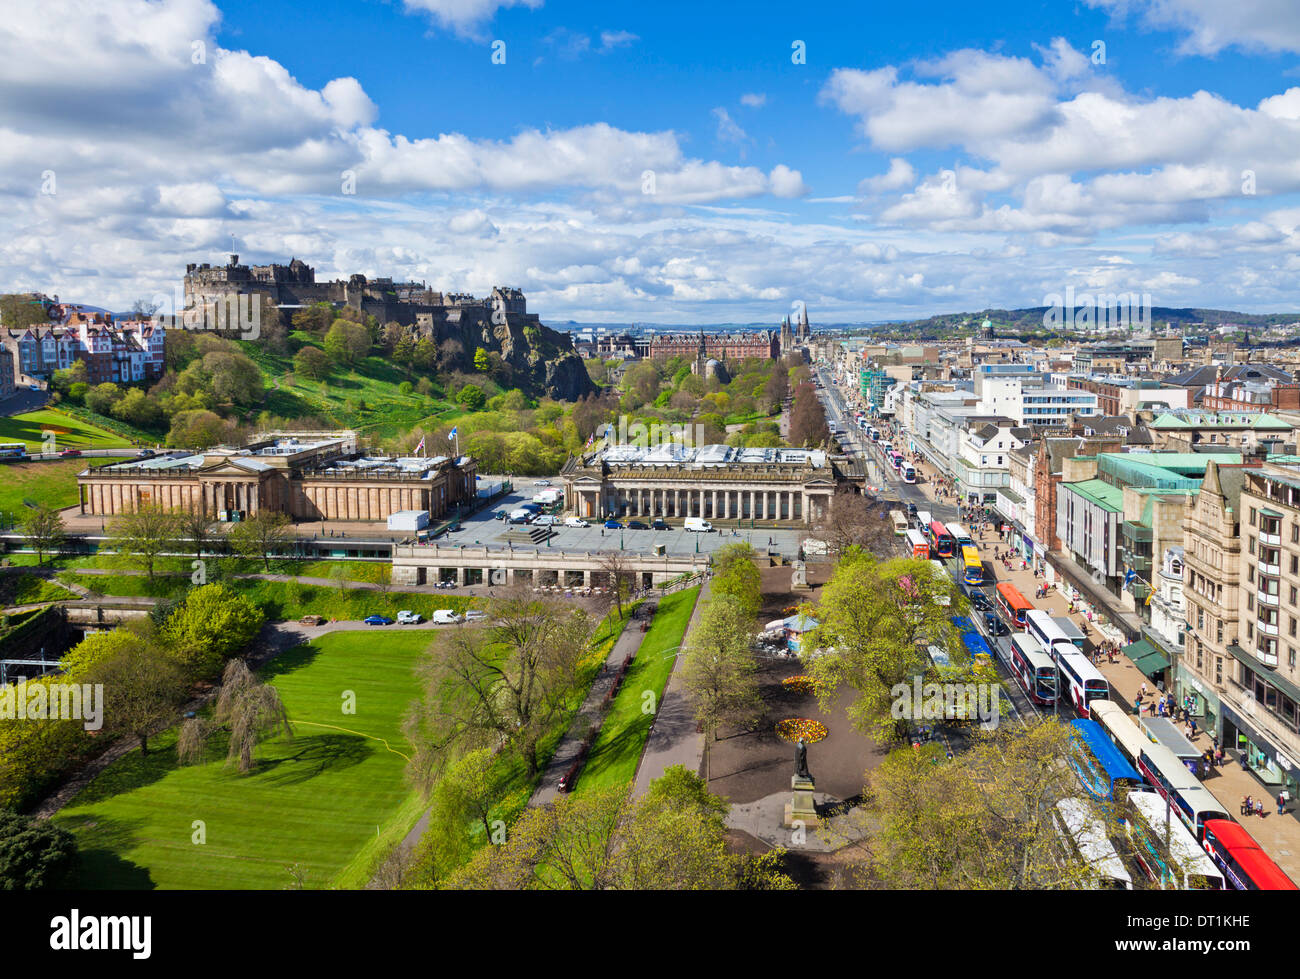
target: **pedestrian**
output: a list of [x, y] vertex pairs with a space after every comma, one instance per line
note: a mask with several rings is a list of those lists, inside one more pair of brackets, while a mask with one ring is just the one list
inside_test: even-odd
[[1140, 698], [1135, 698], [1134, 704], [1133, 711], [1135, 715], [1140, 716], [1141, 712], [1142, 703]]
[[1257, 799], [1255, 802], [1255, 814], [1261, 818], [1264, 818], [1264, 804], [1262, 799]]
[[1215, 751], [1215, 761], [1217, 766], [1222, 767], [1225, 757], [1225, 753], [1222, 746], [1218, 746]]
[[1241, 800], [1240, 809], [1240, 814], [1243, 816], [1248, 815], [1250, 810], [1252, 809], [1252, 804], [1250, 796], [1248, 795]]
[[1192, 733], [1192, 739], [1196, 738], [1198, 727], [1196, 721], [1193, 716], [1189, 721], [1190, 729]]
[[1278, 815], [1280, 816], [1284, 814], [1285, 804], [1285, 797], [1284, 793], [1280, 792], [1277, 799], [1278, 811]]
[[1144, 680], [1140, 686], [1140, 698], [1144, 700], [1147, 695], [1147, 687]]

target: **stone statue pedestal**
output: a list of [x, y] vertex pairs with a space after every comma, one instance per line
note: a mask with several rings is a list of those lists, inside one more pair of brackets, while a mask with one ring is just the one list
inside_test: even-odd
[[785, 805], [783, 826], [790, 829], [796, 821], [801, 822], [805, 828], [813, 828], [819, 826], [819, 818], [817, 814], [813, 794], [816, 785], [812, 778], [796, 775], [791, 778], [792, 802]]
[[797, 592], [811, 590], [806, 578], [806, 563], [797, 559], [792, 565], [791, 586], [791, 590]]

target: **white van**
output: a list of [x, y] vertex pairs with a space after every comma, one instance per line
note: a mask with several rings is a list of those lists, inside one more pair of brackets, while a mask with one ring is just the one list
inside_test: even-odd
[[453, 610], [447, 609], [434, 610], [431, 621], [436, 624], [454, 624], [460, 622], [463, 618]]
[[589, 522], [577, 516], [565, 517], [564, 526], [574, 528], [586, 528], [590, 526]]
[[534, 526], [553, 526], [561, 523], [560, 518], [556, 516], [548, 514], [544, 514], [535, 518], [533, 522]]
[[710, 522], [700, 518], [688, 517], [683, 520], [683, 526], [686, 531], [707, 533], [713, 530]]

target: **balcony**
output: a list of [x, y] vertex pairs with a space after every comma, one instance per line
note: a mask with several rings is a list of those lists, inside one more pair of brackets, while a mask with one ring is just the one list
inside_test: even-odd
[[1280, 575], [1280, 565], [1276, 564], [1269, 564], [1262, 561], [1257, 562], [1257, 569], [1258, 573], [1276, 576]]
[[1271, 594], [1264, 592], [1257, 592], [1257, 602], [1261, 605], [1276, 607], [1279, 605], [1279, 595], [1275, 594]]
[[1279, 631], [1278, 626], [1261, 621], [1256, 622], [1257, 633], [1269, 636], [1279, 636]]
[[1258, 538], [1260, 543], [1264, 545], [1281, 546], [1281, 534], [1275, 534], [1260, 533]]

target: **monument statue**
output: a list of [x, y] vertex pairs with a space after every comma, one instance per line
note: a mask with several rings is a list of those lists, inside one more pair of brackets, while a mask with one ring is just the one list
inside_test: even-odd
[[795, 749], [795, 773], [797, 777], [811, 779], [812, 777], [808, 768], [807, 757], [807, 746], [805, 740], [801, 738], [798, 742]]
[[792, 576], [791, 583], [793, 588], [807, 587], [806, 566], [805, 562], [801, 560], [797, 560], [792, 563]]

